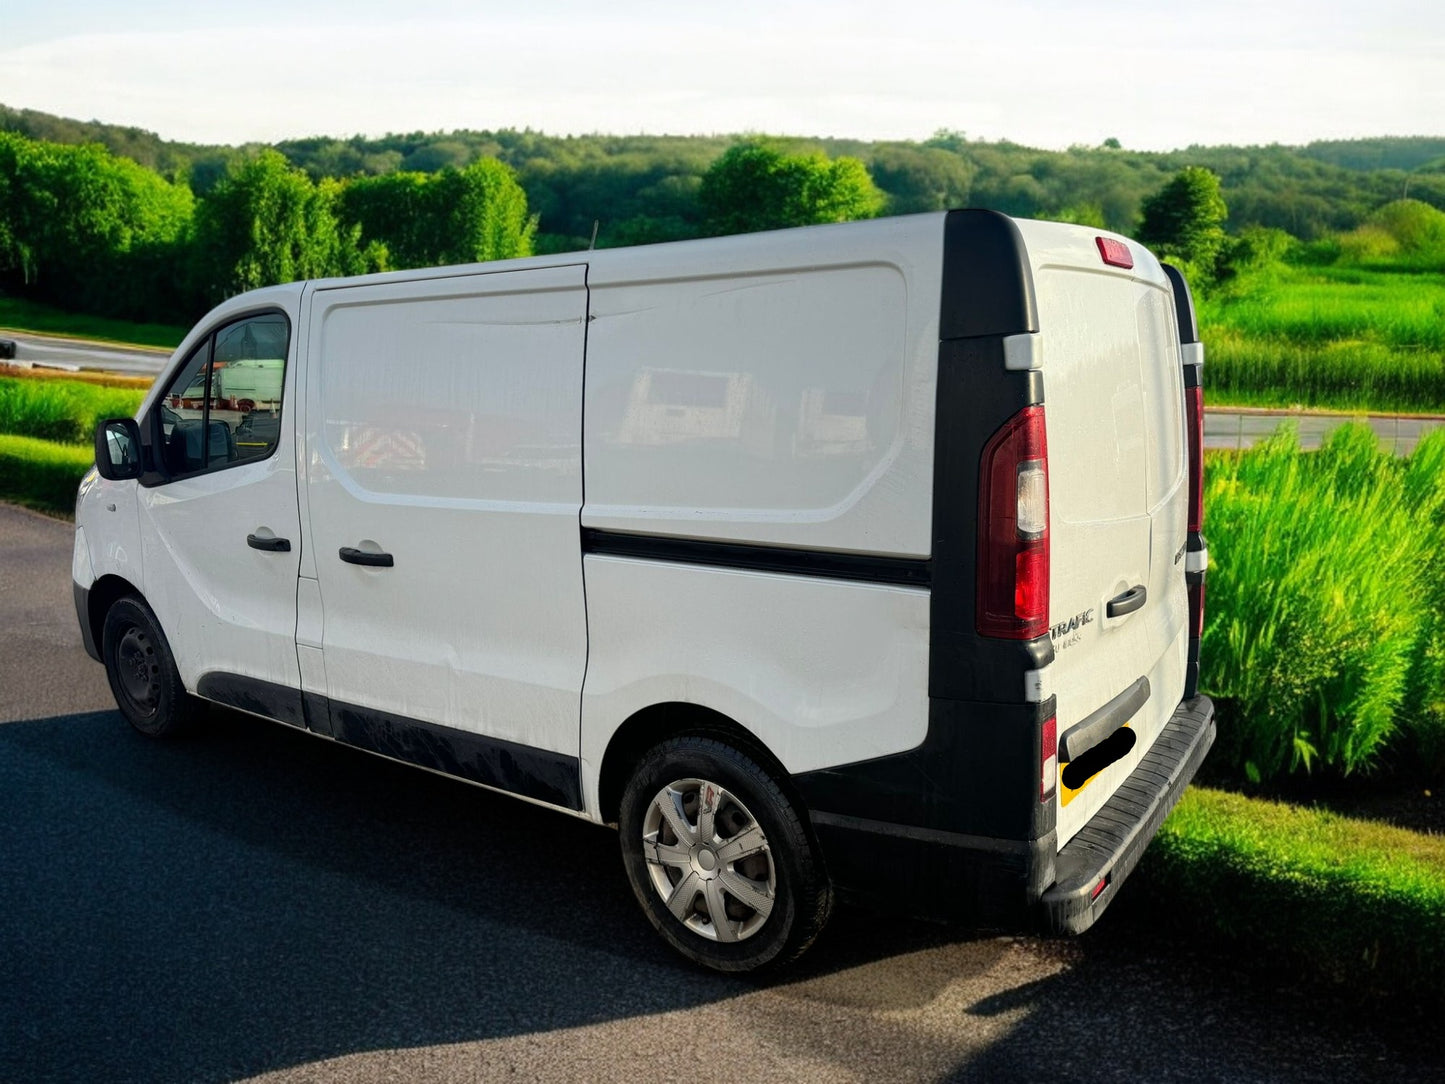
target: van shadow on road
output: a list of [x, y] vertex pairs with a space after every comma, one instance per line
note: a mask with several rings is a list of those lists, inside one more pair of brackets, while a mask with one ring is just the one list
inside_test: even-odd
[[[218, 711], [206, 733], [175, 743], [155, 743], [132, 733], [115, 712], [95, 712], [0, 726], [0, 1052], [9, 1079], [227, 1080], [353, 1052], [459, 1042], [572, 1027], [732, 998], [758, 988], [754, 981], [705, 974], [674, 960], [635, 908], [609, 831], [244, 717]], [[847, 915], [790, 982], [956, 938], [958, 933], [909, 924], [850, 938]], [[978, 947], [990, 960], [1003, 950], [984, 938]], [[924, 980], [911, 996], [926, 1001], [933, 993]]]

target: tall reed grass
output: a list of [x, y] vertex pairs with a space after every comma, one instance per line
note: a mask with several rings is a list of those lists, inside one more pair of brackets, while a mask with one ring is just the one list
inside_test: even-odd
[[1436, 559], [1445, 536], [1445, 430], [1433, 432], [1404, 460], [1383, 452], [1368, 426], [1349, 425], [1336, 430], [1318, 453], [1301, 453], [1295, 428], [1289, 424], [1250, 451], [1209, 456], [1206, 530], [1214, 558], [1209, 575], [1207, 621], [1201, 651], [1205, 685], [1225, 703], [1218, 754], [1251, 780], [1317, 767], [1342, 774], [1371, 769], [1386, 749], [1403, 741], [1445, 767], [1445, 691], [1445, 622], [1436, 616], [1445, 597], [1445, 570]]
[[98, 421], [110, 417], [133, 416], [145, 394], [141, 389], [107, 387], [75, 380], [0, 377], [0, 433], [24, 436], [67, 444], [88, 445]]

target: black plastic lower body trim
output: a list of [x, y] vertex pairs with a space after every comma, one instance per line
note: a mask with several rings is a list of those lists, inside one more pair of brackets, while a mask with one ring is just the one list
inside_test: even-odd
[[249, 677], [213, 671], [199, 679], [197, 695], [231, 708], [303, 728], [375, 754], [574, 811], [583, 809], [579, 758], [333, 700], [324, 696]]
[[103, 662], [103, 658], [96, 643], [88, 609], [89, 590], [73, 580], [73, 598], [84, 647], [88, 655], [97, 662]]
[[202, 698], [248, 713], [303, 728], [307, 727], [300, 690], [250, 677], [223, 672], [210, 672], [203, 675], [198, 682], [196, 692]]
[[1033, 905], [1052, 876], [1056, 841], [1053, 831], [1034, 841], [980, 837], [815, 812], [810, 815], [833, 886], [841, 897], [868, 907], [917, 918], [1024, 927]]
[[1103, 912], [1138, 861], [1198, 769], [1215, 738], [1214, 705], [1208, 697], [1199, 696], [1180, 704], [1137, 766], [1093, 818], [1059, 851], [1055, 863], [1056, 882], [1042, 894], [1044, 922], [1051, 932], [1079, 934], [1088, 928]]
[[1028, 841], [992, 838], [884, 822], [863, 818], [816, 811], [811, 814], [811, 820], [815, 827], [821, 826], [829, 828], [888, 837], [915, 842], [933, 843], [956, 848], [1004, 854], [1029, 854], [1033, 848]]
[[951, 779], [954, 789], [1004, 811], [1021, 803], [1038, 804], [1036, 776], [987, 787], [961, 767], [968, 762], [954, 746], [977, 740], [975, 761], [1005, 763], [989, 739], [989, 727], [944, 718], [920, 751], [793, 777], [804, 796], [829, 874], [840, 895], [866, 904], [919, 917], [966, 920], [1019, 928], [1033, 924], [1042, 905], [1045, 923], [1053, 932], [1080, 933], [1100, 916], [1197, 770], [1215, 737], [1213, 702], [1202, 696], [1181, 703], [1139, 763], [1100, 810], [1061, 850], [1052, 820], [1032, 824], [1038, 834], [1026, 833], [1027, 822], [1015, 818], [992, 822], [993, 835], [958, 831], [942, 825], [967, 821], [981, 823], [982, 806], [974, 802], [952, 808], [935, 792], [926, 810], [915, 806], [925, 784], [936, 787]]
[[329, 705], [330, 731], [337, 740], [396, 760], [431, 769], [455, 777], [572, 810], [582, 810], [579, 758], [486, 736], [333, 701]]
[[905, 826], [960, 837], [1025, 841], [1041, 838], [1054, 828], [1054, 806], [1039, 801], [1042, 725], [1056, 710], [1053, 697], [1043, 702], [1009, 704], [930, 700], [927, 732], [922, 743], [913, 749], [869, 760], [842, 764], [797, 774], [792, 779], [811, 815], [825, 814], [895, 826], [895, 835]]

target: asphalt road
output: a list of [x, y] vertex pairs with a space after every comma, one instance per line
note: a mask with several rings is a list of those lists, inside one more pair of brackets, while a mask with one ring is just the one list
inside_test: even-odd
[[1343, 424], [1359, 421], [1367, 421], [1383, 448], [1401, 456], [1409, 454], [1424, 435], [1445, 424], [1445, 418], [1420, 416], [1321, 414], [1263, 410], [1238, 411], [1206, 408], [1204, 434], [1206, 448], [1246, 449], [1275, 432], [1284, 421], [1292, 420], [1296, 426], [1300, 447], [1305, 450], [1318, 450], [1328, 435]]
[[609, 831], [239, 715], [219, 712], [200, 736], [161, 744], [132, 733], [113, 708], [101, 669], [81, 650], [69, 594], [70, 525], [0, 505], [0, 621], [9, 641], [0, 655], [0, 1081], [217, 1081], [603, 1080], [1014, 1081], [1407, 1081], [1445, 1078], [1430, 1034], [1404, 1035], [1294, 987], [1213, 959], [1208, 946], [1184, 946], [1131, 903], [1128, 889], [1095, 930], [1073, 942], [1002, 938], [843, 911], [795, 970], [769, 982], [712, 976], [675, 961], [633, 905]]
[[14, 362], [69, 369], [95, 369], [137, 375], [153, 376], [159, 373], [170, 356], [171, 351], [99, 343], [53, 336], [42, 336], [0, 329], [0, 339], [14, 341], [17, 347]]

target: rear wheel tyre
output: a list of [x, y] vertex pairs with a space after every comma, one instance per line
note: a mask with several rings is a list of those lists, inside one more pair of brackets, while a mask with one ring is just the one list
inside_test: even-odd
[[767, 771], [735, 748], [712, 738], [680, 737], [655, 746], [638, 764], [622, 798], [618, 822], [624, 866], [634, 893], [651, 923], [673, 947], [694, 962], [726, 973], [784, 964], [800, 955], [820, 933], [832, 909], [832, 891], [820, 858], [796, 810]]
[[187, 693], [176, 669], [170, 649], [153, 614], [137, 597], [124, 597], [113, 603], [105, 617], [102, 639], [102, 653], [110, 686], [122, 713], [135, 729], [150, 737], [163, 738], [176, 736], [191, 728], [200, 716], [202, 705]]

